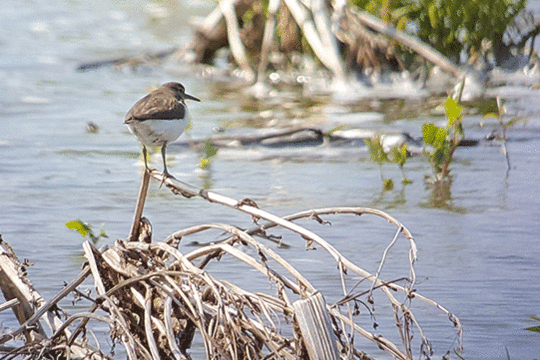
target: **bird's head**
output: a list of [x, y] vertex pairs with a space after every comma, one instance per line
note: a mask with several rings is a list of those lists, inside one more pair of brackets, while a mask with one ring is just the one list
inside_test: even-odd
[[188, 100], [200, 101], [199, 99], [191, 95], [185, 93], [185, 89], [183, 85], [177, 82], [168, 82], [170, 83], [163, 84], [161, 87], [170, 89], [171, 90], [175, 93], [176, 97], [177, 97], [183, 100], [190, 99]]

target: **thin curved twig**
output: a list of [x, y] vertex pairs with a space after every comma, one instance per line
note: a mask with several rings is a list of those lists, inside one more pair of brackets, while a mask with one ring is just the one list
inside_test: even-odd
[[[263, 233], [268, 229], [275, 226], [280, 226], [302, 235], [304, 239], [315, 242], [329, 252], [338, 264], [343, 264], [343, 268], [351, 271], [371, 281], [373, 289], [380, 288], [386, 295], [390, 301], [405, 350], [410, 346], [411, 335], [407, 324], [402, 324], [400, 320], [401, 315], [405, 317], [419, 329], [422, 339], [425, 339], [421, 328], [414, 316], [409, 316], [409, 311], [406, 306], [395, 298], [389, 289], [403, 291], [408, 299], [415, 297], [422, 299], [426, 298], [417, 294], [413, 289], [415, 278], [414, 266], [417, 251], [415, 242], [409, 231], [398, 221], [384, 212], [375, 209], [343, 207], [311, 210], [294, 214], [281, 218], [258, 209], [251, 201], [237, 201], [209, 191], [204, 191], [172, 179], [165, 182], [174, 192], [196, 196], [200, 196], [211, 202], [216, 202], [245, 212], [257, 219], [263, 219], [269, 222], [263, 225], [258, 225], [245, 232], [249, 234]], [[319, 215], [328, 214], [341, 214], [350, 213], [359, 215], [366, 214], [376, 215], [385, 219], [396, 226], [396, 233], [392, 241], [383, 254], [383, 263], [388, 252], [401, 233], [409, 242], [410, 247], [409, 252], [410, 274], [409, 283], [407, 287], [385, 282], [379, 279], [381, 267], [376, 275], [372, 275], [348, 260], [322, 238], [310, 231], [291, 222], [301, 218], [314, 218], [321, 222]], [[193, 227], [176, 232], [168, 237], [167, 241], [207, 229], [207, 225], [197, 227]], [[193, 251], [191, 255], [206, 253], [211, 253], [212, 249]], [[457, 326], [461, 345], [461, 327], [458, 321], [452, 321]], [[151, 174], [160, 181], [161, 179], [159, 174]], [[441, 311], [450, 314], [443, 308], [437, 307]], [[350, 316], [347, 323], [351, 323]]]

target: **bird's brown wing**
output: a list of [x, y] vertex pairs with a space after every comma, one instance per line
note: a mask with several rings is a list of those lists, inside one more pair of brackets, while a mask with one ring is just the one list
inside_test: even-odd
[[151, 93], [140, 100], [135, 104], [127, 114], [125, 119], [125, 123], [155, 119], [171, 120], [184, 118], [185, 114], [185, 107], [183, 103], [179, 101], [173, 96], [156, 96], [156, 93]]

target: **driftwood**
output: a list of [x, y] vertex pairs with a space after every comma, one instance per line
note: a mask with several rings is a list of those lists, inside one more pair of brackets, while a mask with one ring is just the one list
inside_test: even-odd
[[[145, 198], [150, 176], [175, 193], [200, 198], [238, 210], [252, 216], [254, 227], [244, 230], [229, 224], [201, 224], [174, 232], [162, 241], [149, 243], [151, 228], [148, 221], [142, 217], [144, 202], [139, 199], [133, 223], [144, 224], [143, 228], [134, 225], [127, 241], [117, 240], [111, 248], [99, 250], [88, 242], [83, 245], [87, 261], [80, 276], [49, 302], [41, 301], [30, 307], [30, 312], [19, 320], [23, 325], [0, 338], [2, 359], [11, 359], [19, 355], [49, 359], [66, 359], [81, 358], [108, 359], [113, 358], [98, 344], [106, 342], [102, 337], [89, 337], [96, 322], [108, 324], [113, 344], [122, 344], [128, 359], [190, 359], [189, 349], [197, 333], [209, 359], [311, 359], [318, 346], [324, 348], [325, 358], [348, 358], [372, 359], [366, 352], [369, 342], [398, 360], [432, 356], [432, 348], [418, 320], [409, 307], [412, 301], [420, 301], [443, 313], [457, 329], [458, 352], [461, 348], [461, 326], [459, 320], [445, 308], [415, 291], [415, 275], [416, 245], [410, 232], [398, 221], [382, 211], [368, 208], [346, 207], [315, 209], [280, 217], [259, 209], [256, 203], [248, 199], [236, 200], [183, 183], [171, 177], [165, 178], [156, 170], [145, 173], [139, 195]], [[377, 272], [371, 273], [349, 260], [325, 239], [297, 223], [303, 219], [312, 219], [324, 226], [327, 222], [323, 217], [348, 215], [378, 216], [396, 228], [382, 256]], [[287, 236], [287, 241], [302, 239], [307, 249], [326, 251], [334, 262], [341, 295], [335, 303], [325, 304], [320, 291], [285, 259], [287, 252], [276, 252], [257, 239], [276, 238], [270, 233], [278, 227], [298, 236]], [[215, 262], [224, 258], [234, 260], [240, 268], [248, 267], [259, 273], [264, 283], [271, 283], [267, 292], [254, 291], [218, 278], [219, 272], [214, 274]], [[56, 314], [51, 336], [30, 325], [38, 325], [41, 317], [57, 308], [58, 301], [74, 291], [80, 297], [92, 301], [88, 310], [61, 318]], [[399, 240], [408, 243], [409, 273], [400, 280], [389, 281], [381, 278], [387, 255]], [[183, 254], [177, 248], [179, 243], [194, 235], [203, 235], [213, 231], [228, 234], [223, 239]], [[375, 331], [369, 330], [358, 315], [382, 316], [386, 308], [388, 316], [396, 326]], [[14, 287], [33, 291], [14, 255], [5, 250], [7, 255], [0, 256], [0, 265], [13, 264], [16, 277], [23, 281]], [[94, 280], [97, 298], [86, 295], [76, 287], [90, 274]], [[20, 334], [27, 336], [26, 344], [22, 346], [8, 343]], [[2, 278], [1, 287], [7, 295], [13, 283]], [[141, 233], [147, 233], [143, 241], [128, 241], [141, 238]], [[317, 330], [308, 324], [324, 324]], [[29, 301], [18, 297], [21, 303]]]
[[146, 63], [150, 61], [160, 60], [169, 56], [177, 52], [178, 50], [175, 46], [175, 48], [165, 50], [157, 52], [149, 52], [141, 55], [135, 56], [125, 56], [117, 57], [109, 59], [93, 61], [81, 64], [77, 67], [76, 71], [83, 72], [97, 69], [102, 67], [109, 66], [123, 65], [128, 64], [133, 67]]
[[[338, 84], [343, 84], [353, 75], [409, 70], [414, 76], [425, 77], [425, 62], [438, 67], [459, 80], [469, 74], [431, 46], [358, 8], [344, 0], [327, 1], [323, 0], [269, 0], [265, 2], [258, 0], [219, 0], [215, 9], [194, 28], [192, 41], [175, 48], [133, 56], [124, 56], [84, 63], [77, 67], [77, 71], [88, 71], [104, 66], [136, 66], [173, 55], [177, 59], [198, 64], [213, 64], [219, 49], [229, 47], [231, 59], [241, 71], [234, 70], [234, 74], [240, 74], [250, 84], [254, 82], [259, 86], [253, 88], [253, 96], [262, 97], [268, 93], [263, 85], [270, 69], [294, 74], [293, 69], [302, 71], [303, 75], [310, 76], [310, 68], [301, 66], [312, 61], [299, 61], [298, 53], [306, 54], [304, 58], [315, 60], [327, 68]], [[502, 36], [491, 45], [496, 64], [512, 67], [511, 60], [517, 53], [528, 57], [531, 63], [537, 62], [537, 56], [534, 50], [534, 41], [540, 32], [540, 25], [531, 12], [524, 12], [508, 30], [509, 44], [505, 43]], [[470, 55], [468, 65], [488, 62], [486, 53], [478, 52]], [[399, 49], [410, 51], [417, 55], [413, 61]], [[297, 76], [285, 77], [281, 75], [280, 80], [286, 82], [296, 81]], [[531, 45], [524, 51], [528, 41]]]
[[318, 292], [313, 295], [305, 299], [295, 301], [292, 305], [301, 335], [305, 344], [308, 355], [311, 360], [337, 360], [340, 358], [336, 343], [335, 335], [332, 330], [331, 321], [327, 309], [326, 303], [321, 293]]
[[[188, 148], [203, 151], [206, 144], [210, 143], [214, 147], [221, 149], [233, 149], [253, 147], [260, 148], [277, 148], [281, 149], [290, 148], [313, 147], [330, 146], [334, 148], [345, 148], [368, 152], [365, 140], [379, 137], [385, 153], [390, 154], [394, 147], [400, 148], [406, 143], [409, 156], [423, 156], [423, 150], [426, 146], [421, 137], [413, 137], [409, 133], [400, 131], [385, 131], [353, 128], [349, 129], [343, 129], [327, 132], [315, 127], [303, 127], [295, 126], [288, 128], [236, 135], [227, 135], [223, 134], [206, 137], [196, 137], [178, 141], [170, 145], [170, 148]], [[474, 147], [490, 141], [476, 138], [464, 138], [458, 143], [458, 147]]]
[[360, 11], [353, 9], [348, 9], [347, 14], [348, 21], [352, 22], [357, 19], [361, 24], [380, 34], [388, 37], [396, 41], [403, 46], [409, 49], [431, 63], [438, 66], [443, 70], [458, 78], [464, 77], [465, 73], [443, 55], [428, 45], [422, 42], [418, 39], [396, 29], [392, 26], [378, 19], [366, 12]]
[[[444, 56], [429, 46], [365, 12], [359, 10], [343, 1], [328, 2], [323, 0], [302, 1], [298, 0], [270, 0], [267, 8], [263, 34], [255, 25], [247, 29], [240, 29], [241, 20], [245, 13], [258, 7], [259, 0], [220, 0], [219, 5], [206, 19], [197, 26], [194, 39], [181, 53], [191, 52], [196, 62], [211, 63], [218, 49], [228, 46], [232, 56], [249, 82], [256, 80], [258, 84], [264, 81], [269, 62], [269, 54], [273, 52], [281, 52], [286, 54], [300, 49], [285, 45], [291, 36], [301, 38], [296, 32], [297, 26], [313, 52], [315, 58], [332, 73], [334, 79], [341, 83], [345, 82], [347, 77], [347, 68], [371, 68], [380, 73], [382, 65], [391, 63], [391, 70], [404, 70], [404, 65], [395, 50], [396, 43], [412, 51], [424, 59], [456, 77], [461, 77], [465, 74], [454, 64]], [[249, 57], [245, 43], [252, 42], [249, 33], [256, 28], [255, 43], [259, 44], [256, 50], [250, 49], [253, 56]], [[288, 14], [294, 22], [294, 29], [287, 25], [291, 22], [277, 21]], [[340, 42], [345, 45], [344, 50], [340, 48]], [[347, 59], [345, 65], [342, 56]], [[258, 75], [254, 76], [256, 67]]]

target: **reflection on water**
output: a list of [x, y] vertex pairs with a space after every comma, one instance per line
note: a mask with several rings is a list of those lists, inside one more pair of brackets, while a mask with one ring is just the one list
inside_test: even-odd
[[443, 209], [449, 211], [463, 214], [467, 211], [465, 208], [461, 207], [455, 205], [451, 192], [452, 188], [453, 177], [451, 174], [448, 178], [436, 181], [430, 178], [425, 178], [425, 188], [429, 195], [426, 202], [418, 206], [429, 208]]
[[[205, 138], [217, 127], [242, 124], [263, 127], [271, 123], [316, 124], [326, 130], [342, 125], [372, 130], [397, 130], [420, 136], [422, 123], [438, 119], [418, 117], [385, 122], [384, 109], [408, 105], [421, 107], [421, 100], [387, 102], [374, 100], [343, 104], [327, 95], [305, 97], [300, 87], [256, 103], [242, 92], [223, 91], [211, 81], [196, 76], [170, 62], [160, 66], [105, 68], [82, 73], [74, 71], [78, 65], [91, 60], [169, 48], [189, 38], [189, 27], [179, 26], [164, 37], [162, 22], [158, 33], [145, 9], [151, 2], [66, 2], [57, 0], [29, 3], [10, 1], [2, 3], [0, 44], [0, 233], [15, 249], [21, 259], [27, 258], [36, 264], [27, 273], [45, 298], [50, 298], [80, 271], [81, 238], [64, 227], [65, 222], [79, 218], [97, 227], [103, 223], [110, 242], [128, 235], [142, 168], [139, 145], [122, 124], [126, 111], [154, 84], [178, 79], [203, 102], [192, 105], [192, 138]], [[413, 183], [402, 187], [400, 170], [394, 166], [385, 167], [385, 176], [393, 178], [396, 185], [393, 191], [381, 192], [380, 174], [364, 147], [317, 147], [281, 149], [256, 148], [219, 150], [208, 174], [202, 177], [196, 172], [200, 154], [184, 146], [170, 146], [171, 172], [181, 180], [237, 199], [249, 198], [273, 213], [284, 215], [307, 209], [331, 206], [370, 206], [386, 210], [409, 228], [419, 244], [418, 291], [444, 305], [464, 321], [465, 358], [505, 358], [505, 346], [513, 359], [537, 357], [537, 338], [522, 329], [534, 325], [527, 315], [537, 315], [540, 244], [537, 239], [540, 202], [540, 140], [537, 114], [524, 110], [531, 115], [528, 124], [510, 129], [508, 146], [513, 168], [505, 180], [506, 163], [497, 146], [486, 145], [457, 149], [452, 167], [452, 184], [445, 187], [427, 187], [423, 177], [432, 170], [422, 157], [409, 158], [404, 169]], [[152, 182], [145, 214], [154, 224], [154, 239], [162, 239], [176, 230], [204, 222], [224, 222], [246, 227], [252, 223], [250, 217], [194, 199], [179, 199]], [[377, 243], [378, 225], [357, 226], [342, 220], [332, 243], [357, 263], [375, 267], [384, 246]], [[427, 317], [424, 328], [439, 355], [453, 347], [445, 321]], [[305, 261], [305, 250], [298, 244], [282, 252], [296, 259], [324, 287], [326, 271], [315, 251], [311, 262]], [[480, 140], [493, 129], [478, 117], [466, 117], [465, 135]], [[211, 7], [204, 1], [196, 6], [178, 2], [174, 5], [192, 13], [203, 14]], [[86, 133], [87, 122], [98, 124], [99, 133]], [[240, 285], [248, 280], [241, 274], [231, 272]], [[181, 244], [180, 251], [189, 251], [189, 244]], [[538, 93], [528, 93], [537, 103]], [[248, 134], [255, 129], [239, 129]]]

